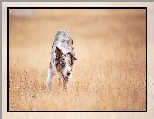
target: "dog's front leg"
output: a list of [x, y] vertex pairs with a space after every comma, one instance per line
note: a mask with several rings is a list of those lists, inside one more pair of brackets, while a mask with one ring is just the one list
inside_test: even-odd
[[52, 83], [52, 79], [53, 75], [51, 61], [48, 68], [48, 72], [47, 83], [48, 90], [51, 91], [53, 89], [51, 87]]

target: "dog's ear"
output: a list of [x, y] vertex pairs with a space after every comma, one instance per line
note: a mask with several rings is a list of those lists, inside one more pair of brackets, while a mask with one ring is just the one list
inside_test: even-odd
[[56, 46], [56, 51], [55, 49], [56, 57], [58, 60], [63, 54], [61, 50]]
[[73, 60], [77, 60], [74, 55], [70, 52], [67, 53], [71, 56], [72, 61]]
[[78, 60], [73, 56], [72, 56], [72, 60]]
[[74, 64], [74, 60], [77, 60], [73, 54], [71, 57], [71, 64], [73, 65]]

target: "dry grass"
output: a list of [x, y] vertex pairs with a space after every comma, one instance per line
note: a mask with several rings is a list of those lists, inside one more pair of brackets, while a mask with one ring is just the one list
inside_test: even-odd
[[[54, 111], [65, 110], [88, 110], [92, 111], [96, 110], [107, 111], [132, 110], [130, 111], [139, 110], [146, 110], [146, 10], [37, 10], [36, 18], [31, 19], [25, 18], [10, 18], [10, 30], [9, 34], [10, 42], [9, 52], [10, 50], [9, 59], [10, 64], [9, 67], [9, 78], [10, 86], [9, 88], [10, 110], [31, 110], [36, 111], [38, 110], [45, 111], [56, 110]], [[74, 43], [77, 61], [75, 63], [73, 78], [72, 82], [69, 84], [69, 88], [67, 92], [63, 92], [62, 87], [57, 86], [58, 82], [56, 75], [53, 79], [53, 92], [49, 93], [46, 90], [46, 85], [47, 69], [50, 58], [51, 47], [56, 33], [58, 29], [66, 29], [70, 31], [73, 36]]]

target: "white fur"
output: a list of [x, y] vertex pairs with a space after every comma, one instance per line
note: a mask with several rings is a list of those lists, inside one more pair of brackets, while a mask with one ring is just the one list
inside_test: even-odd
[[[73, 44], [72, 45], [73, 40], [71, 34], [70, 35], [69, 31], [63, 30], [59, 30], [56, 35], [55, 40], [52, 47], [51, 58], [51, 63], [49, 65], [48, 70], [47, 85], [49, 90], [53, 90], [51, 88], [52, 82], [52, 78], [54, 75], [58, 75], [59, 79], [63, 79], [63, 88], [66, 88], [68, 82], [64, 81], [65, 78], [63, 77], [68, 77], [68, 80], [70, 81], [72, 79], [72, 71], [68, 61], [70, 59], [69, 55], [66, 54], [69, 52], [75, 56]], [[56, 52], [55, 54], [56, 47], [58, 47], [66, 57], [64, 58], [65, 62], [66, 62], [65, 67], [64, 67], [62, 72], [58, 72], [56, 68]], [[67, 73], [70, 72], [71, 72], [71, 74], [68, 76]]]

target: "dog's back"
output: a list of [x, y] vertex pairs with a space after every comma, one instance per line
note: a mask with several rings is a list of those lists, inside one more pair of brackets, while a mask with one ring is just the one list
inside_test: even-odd
[[56, 35], [55, 38], [55, 40], [52, 47], [52, 52], [51, 56], [52, 54], [51, 58], [57, 58], [55, 57], [56, 53], [55, 55], [56, 46], [62, 49], [64, 53], [65, 52], [70, 52], [74, 55], [75, 55], [74, 50], [73, 44], [73, 40], [71, 35], [69, 31], [65, 30], [59, 30]]

